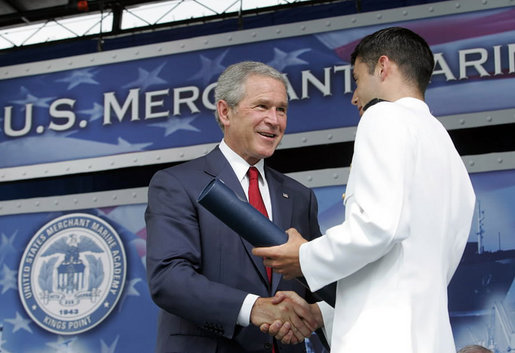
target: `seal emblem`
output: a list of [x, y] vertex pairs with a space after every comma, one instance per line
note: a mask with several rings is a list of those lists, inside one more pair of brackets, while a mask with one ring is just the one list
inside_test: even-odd
[[36, 232], [25, 249], [19, 268], [18, 285], [20, 297], [24, 307], [30, 317], [39, 325], [45, 329], [56, 334], [69, 335], [80, 333], [89, 330], [104, 320], [114, 308], [122, 293], [126, 275], [126, 258], [123, 245], [117, 233], [109, 223], [98, 217], [85, 213], [73, 213], [56, 218], [47, 223]]

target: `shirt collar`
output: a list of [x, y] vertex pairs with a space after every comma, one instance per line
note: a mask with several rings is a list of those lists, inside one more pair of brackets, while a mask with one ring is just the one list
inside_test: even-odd
[[412, 97], [402, 97], [394, 102], [405, 107], [409, 109], [412, 109], [421, 111], [425, 113], [430, 113], [430, 110], [426, 102], [422, 100]]
[[[251, 165], [247, 162], [239, 155], [235, 152], [227, 145], [223, 139], [222, 140], [219, 145], [220, 150], [231, 166], [240, 182], [245, 178], [248, 170]], [[261, 159], [254, 165], [258, 170], [260, 174], [262, 179], [264, 179], [264, 161], [265, 160]]]

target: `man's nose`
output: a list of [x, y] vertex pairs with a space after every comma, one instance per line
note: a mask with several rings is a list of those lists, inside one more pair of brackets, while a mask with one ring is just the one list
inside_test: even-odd
[[352, 104], [357, 106], [358, 104], [358, 98], [356, 94], [356, 91], [354, 91], [351, 102]]
[[280, 112], [277, 111], [277, 108], [273, 107], [274, 108], [270, 108], [267, 113], [267, 121], [268, 121], [272, 124], [278, 124], [279, 122], [279, 116]]

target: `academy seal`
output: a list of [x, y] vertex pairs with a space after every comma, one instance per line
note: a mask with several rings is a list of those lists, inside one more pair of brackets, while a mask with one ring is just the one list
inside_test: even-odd
[[126, 257], [123, 245], [117, 233], [109, 223], [98, 217], [85, 213], [74, 213], [55, 218], [47, 223], [35, 233], [26, 248], [19, 266], [18, 285], [20, 297], [24, 307], [30, 317], [39, 325], [45, 329], [56, 334], [69, 335], [80, 333], [89, 330], [104, 320], [114, 308], [122, 293], [126, 275]]

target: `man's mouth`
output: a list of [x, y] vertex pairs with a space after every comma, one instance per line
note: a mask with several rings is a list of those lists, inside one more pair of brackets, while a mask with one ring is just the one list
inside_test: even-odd
[[268, 138], [274, 138], [278, 135], [271, 133], [261, 132], [257, 132], [261, 135]]

